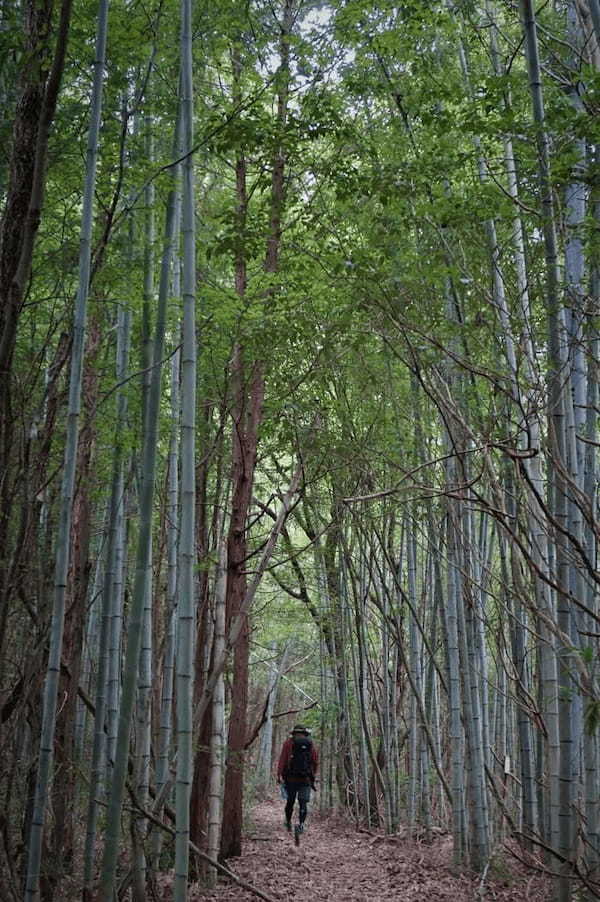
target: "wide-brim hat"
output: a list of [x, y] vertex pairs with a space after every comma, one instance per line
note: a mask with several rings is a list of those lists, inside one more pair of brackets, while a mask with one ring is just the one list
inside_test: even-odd
[[307, 735], [311, 732], [310, 731], [305, 725], [299, 724], [297, 724], [292, 728], [291, 733], [302, 733]]

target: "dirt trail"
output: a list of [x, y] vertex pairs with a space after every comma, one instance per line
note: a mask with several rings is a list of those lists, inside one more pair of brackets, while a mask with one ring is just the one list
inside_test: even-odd
[[[390, 900], [401, 902], [452, 902], [500, 900], [504, 902], [543, 902], [550, 899], [549, 885], [544, 878], [527, 873], [513, 860], [505, 855], [502, 865], [490, 868], [483, 896], [479, 892], [480, 877], [456, 876], [451, 871], [451, 840], [445, 836], [428, 845], [356, 832], [352, 825], [335, 818], [321, 818], [318, 814], [309, 816], [308, 827], [298, 849], [284, 827], [281, 802], [268, 801], [258, 805], [252, 810], [242, 857], [228, 862], [234, 872], [278, 901], [301, 897], [314, 902], [376, 902]], [[218, 890], [203, 893], [196, 887], [189, 897], [196, 902], [254, 901], [257, 897], [237, 885], [220, 880]]]

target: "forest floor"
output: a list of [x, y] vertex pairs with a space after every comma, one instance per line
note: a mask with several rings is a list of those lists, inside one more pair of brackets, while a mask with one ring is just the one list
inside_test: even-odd
[[[473, 902], [497, 900], [504, 902], [543, 902], [551, 898], [549, 879], [524, 868], [505, 848], [496, 855], [483, 883], [479, 875], [454, 874], [452, 868], [452, 845], [450, 836], [440, 836], [431, 844], [409, 840], [400, 836], [388, 837], [366, 832], [357, 832], [354, 825], [337, 817], [322, 817], [318, 813], [309, 815], [308, 827], [298, 848], [283, 826], [283, 803], [270, 800], [255, 806], [251, 811], [242, 857], [226, 862], [236, 875], [259, 889], [273, 901], [304, 898], [313, 902], [431, 902]], [[221, 876], [217, 889], [210, 891], [191, 888], [189, 902], [249, 902], [259, 897]]]

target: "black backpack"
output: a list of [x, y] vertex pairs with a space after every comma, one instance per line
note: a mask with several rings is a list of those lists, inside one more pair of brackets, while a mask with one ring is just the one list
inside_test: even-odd
[[292, 752], [285, 775], [300, 778], [308, 778], [312, 776], [312, 762], [311, 758], [312, 744], [312, 740], [306, 736], [294, 736], [293, 741]]

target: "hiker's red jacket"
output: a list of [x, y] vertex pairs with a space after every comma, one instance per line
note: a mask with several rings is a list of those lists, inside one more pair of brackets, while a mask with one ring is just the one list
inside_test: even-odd
[[[277, 780], [280, 781], [284, 778], [284, 773], [291, 758], [293, 746], [293, 738], [289, 737], [283, 744], [279, 758], [277, 770]], [[312, 780], [316, 776], [318, 765], [318, 755], [314, 742], [311, 747]], [[310, 778], [295, 777], [291, 777], [289, 781], [294, 782], [307, 783], [311, 782]]]

